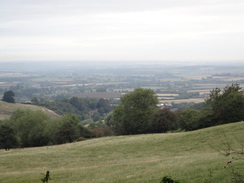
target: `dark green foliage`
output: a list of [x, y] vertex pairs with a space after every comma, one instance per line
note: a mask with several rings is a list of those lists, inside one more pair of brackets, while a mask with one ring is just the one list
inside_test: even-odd
[[171, 178], [167, 176], [164, 176], [162, 180], [161, 179], [160, 183], [175, 183], [175, 181]]
[[[79, 98], [77, 97], [73, 97], [67, 101], [77, 109], [83, 111], [84, 111], [88, 110], [89, 106], [89, 103], [87, 102], [84, 101], [86, 100], [79, 100]], [[64, 99], [63, 102], [65, 101]]]
[[168, 176], [164, 176], [160, 182], [161, 183], [187, 183], [185, 181], [175, 180]]
[[138, 88], [131, 92], [125, 95], [121, 98], [121, 104], [118, 105], [115, 109], [113, 113], [112, 119], [111, 119], [117, 133], [120, 134], [135, 134], [146, 133], [150, 132], [150, 122], [152, 114], [155, 109], [158, 102], [157, 98], [155, 94], [151, 89], [146, 89]]
[[31, 99], [31, 103], [37, 105], [39, 104], [38, 98], [36, 97], [35, 97]]
[[204, 108], [205, 104], [204, 102], [199, 103], [191, 102], [184, 102], [182, 103], [172, 103], [173, 108], [177, 108], [179, 110], [193, 109], [194, 110], [200, 110]]
[[13, 91], [10, 90], [5, 92], [3, 97], [2, 100], [9, 103], [15, 103], [14, 95], [15, 97], [15, 95]]
[[88, 129], [82, 126], [79, 126], [80, 134], [80, 138], [83, 138], [81, 137], [85, 138], [90, 139], [88, 138], [93, 138], [94, 137], [91, 131]]
[[43, 106], [49, 109], [54, 111], [58, 114], [63, 115], [67, 113], [79, 115], [78, 116], [80, 120], [85, 120], [92, 117], [93, 121], [99, 121], [100, 119], [104, 117], [104, 115], [112, 110], [112, 108], [108, 100], [104, 99], [102, 99], [96, 100], [98, 99], [83, 98], [73, 97], [69, 99], [58, 100], [52, 101], [44, 101], [46, 100], [39, 101], [35, 96], [32, 100], [33, 104]]
[[102, 98], [100, 99], [99, 100], [97, 104], [97, 109], [101, 111], [101, 110], [103, 111], [99, 113], [102, 113], [100, 114], [107, 113], [111, 110], [111, 107], [108, 101], [109, 100], [106, 100]]
[[[8, 144], [12, 144], [11, 147], [15, 147], [17, 143], [16, 144], [14, 140], [18, 139], [18, 143], [20, 147], [31, 147], [48, 145], [53, 144], [60, 144], [69, 142], [73, 142], [79, 139], [79, 137], [92, 138], [93, 136], [90, 130], [80, 125], [80, 121], [77, 115], [67, 114], [58, 119], [52, 120], [41, 111], [21, 110], [16, 110], [13, 114], [9, 120], [6, 120], [0, 124], [0, 141]], [[4, 143], [1, 143], [0, 147], [5, 148]], [[5, 141], [7, 137], [10, 141]], [[6, 127], [2, 124], [7, 124], [7, 127]]]
[[208, 111], [209, 109], [212, 113], [212, 120], [215, 124], [213, 125], [223, 124], [227, 123], [240, 121], [244, 120], [244, 91], [242, 91], [240, 85], [238, 84], [232, 84], [231, 86], [227, 86], [223, 89], [217, 88], [211, 91], [208, 99], [206, 101]]
[[97, 113], [95, 113], [90, 117], [92, 118], [94, 122], [100, 121], [101, 119], [101, 115], [100, 114], [96, 112]]
[[9, 126], [10, 125], [4, 124], [0, 124], [0, 148], [2, 148], [6, 150], [10, 150], [8, 149], [16, 147], [18, 143], [17, 140], [16, 136], [15, 135], [14, 129]]
[[174, 112], [170, 111], [170, 109], [166, 108], [162, 109], [160, 109], [154, 113], [153, 118], [152, 116], [151, 128], [151, 132], [154, 133], [163, 133], [171, 130], [175, 130], [177, 129], [176, 120], [177, 122], [176, 116]]
[[[89, 130], [80, 126], [81, 125], [88, 125], [90, 129], [99, 128], [101, 127], [96, 125], [105, 118], [108, 113], [112, 110], [112, 108], [108, 100], [102, 98], [98, 100], [99, 99], [83, 98], [73, 97], [69, 99], [64, 99], [61, 101], [55, 100], [57, 101], [43, 101], [45, 100], [38, 101], [38, 99], [37, 98], [33, 98], [32, 102], [39, 105], [44, 106], [52, 110], [61, 115], [72, 114], [74, 114], [78, 116], [81, 121], [80, 123], [79, 121], [79, 128], [82, 128], [81, 131], [81, 136], [85, 136], [86, 138], [90, 138], [94, 136]], [[60, 125], [50, 125], [51, 131], [53, 131], [52, 136], [49, 132], [49, 136], [51, 136], [52, 142], [53, 144], [60, 143], [65, 143], [74, 140], [68, 140], [66, 139], [68, 132], [68, 130], [65, 131], [65, 126], [63, 126], [64, 129], [61, 129]], [[66, 136], [65, 138], [58, 138], [59, 135], [61, 137]], [[59, 129], [59, 131], [54, 130], [54, 128]], [[106, 133], [100, 133], [103, 134], [108, 134]], [[54, 134], [56, 134], [56, 137], [53, 135]], [[105, 126], [107, 125], [102, 125]]]
[[201, 109], [202, 110], [193, 110], [189, 109], [187, 110], [181, 111], [178, 119], [180, 128], [187, 130], [194, 130], [213, 126], [223, 124], [240, 121], [244, 120], [244, 92], [238, 84], [232, 84], [231, 86], [227, 86], [223, 89], [217, 88], [210, 91], [210, 95]]
[[54, 129], [53, 136], [54, 142], [58, 143], [56, 144], [70, 143], [77, 140], [80, 136], [80, 132], [79, 121], [78, 117], [76, 115], [68, 114], [64, 115], [64, 116], [57, 120], [58, 122], [58, 126]]
[[82, 120], [83, 116], [83, 113], [78, 110], [78, 109], [68, 102], [64, 101], [51, 101], [53, 102], [47, 101], [43, 101], [38, 104], [41, 106], [43, 106], [47, 108], [56, 112], [57, 114], [62, 115], [67, 114], [65, 113], [79, 114], [79, 115]]
[[194, 110], [188, 109], [190, 110], [187, 110], [180, 112], [178, 119], [178, 123], [180, 128], [185, 130], [188, 131], [193, 130], [198, 128], [198, 124], [201, 113], [200, 111]]
[[48, 136], [44, 133], [46, 128], [48, 119], [47, 115], [40, 111], [20, 110], [16, 110], [13, 114], [10, 119], [10, 123], [13, 127], [19, 140], [21, 147], [27, 147], [40, 146], [47, 145], [49, 141], [49, 140]]

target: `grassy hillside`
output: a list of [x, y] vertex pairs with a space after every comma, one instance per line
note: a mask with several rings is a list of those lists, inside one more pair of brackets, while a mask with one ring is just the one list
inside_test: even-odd
[[[49, 170], [52, 179], [49, 183], [159, 183], [162, 176], [169, 175], [176, 179], [186, 180], [189, 183], [224, 183], [230, 182], [230, 169], [223, 168], [230, 157], [223, 156], [213, 148], [223, 149], [223, 143], [227, 140], [235, 148], [240, 148], [239, 143], [244, 144], [244, 122], [230, 124], [191, 132], [172, 133], [164, 134], [153, 134], [129, 136], [119, 136], [94, 139], [75, 143], [53, 146], [35, 148], [17, 149], [8, 151], [0, 150], [0, 183], [36, 183], [41, 182], [42, 174]], [[239, 166], [240, 170], [244, 170], [244, 165], [243, 160], [236, 159], [234, 164]]]
[[46, 108], [38, 106], [26, 104], [14, 103], [8, 103], [1, 101], [0, 102], [0, 120], [6, 119], [10, 117], [12, 113], [18, 109], [28, 110], [26, 109], [33, 110], [41, 110], [45, 113], [52, 118], [56, 118], [60, 116], [56, 114], [56, 113]]

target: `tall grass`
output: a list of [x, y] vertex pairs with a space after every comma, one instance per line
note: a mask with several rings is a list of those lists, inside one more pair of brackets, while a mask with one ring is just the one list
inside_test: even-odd
[[[244, 122], [230, 124], [191, 132], [159, 134], [153, 134], [129, 136], [118, 136], [95, 139], [63, 145], [34, 148], [16, 149], [8, 151], [0, 150], [0, 183], [36, 183], [41, 182], [42, 174], [49, 170], [52, 179], [49, 183], [149, 183], [158, 183], [163, 176], [168, 175], [176, 179], [182, 179], [189, 183], [208, 183], [206, 182], [221, 183], [230, 182], [231, 176], [228, 169], [223, 168], [229, 157], [223, 156], [212, 147], [221, 148], [221, 144], [228, 138], [228, 142], [232, 144], [234, 148], [239, 148], [239, 143], [244, 144]], [[244, 170], [244, 163], [236, 160], [239, 167]]]

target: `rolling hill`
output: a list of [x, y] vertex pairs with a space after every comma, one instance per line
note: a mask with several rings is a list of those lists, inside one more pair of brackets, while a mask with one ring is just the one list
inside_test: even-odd
[[58, 118], [59, 116], [59, 115], [52, 111], [46, 108], [38, 106], [27, 104], [13, 103], [9, 103], [1, 101], [0, 102], [0, 120], [6, 119], [10, 117], [12, 113], [18, 109], [29, 110], [40, 110], [42, 111], [50, 117], [53, 118]]
[[[228, 145], [237, 150], [244, 151], [244, 122], [234, 123], [190, 132], [186, 132], [159, 134], [151, 134], [127, 136], [117, 136], [94, 139], [62, 145], [20, 149], [15, 149], [8, 151], [0, 150], [0, 183], [19, 183], [23, 182], [28, 183], [41, 182], [42, 174], [49, 170], [52, 179], [49, 183], [151, 183], [159, 183], [162, 177], [168, 175], [175, 179], [185, 180], [188, 183], [227, 183], [231, 182], [231, 167], [223, 168], [232, 156], [225, 156], [221, 153]], [[239, 171], [243, 172], [244, 168], [243, 158], [235, 157], [234, 161], [230, 166], [237, 166]]]

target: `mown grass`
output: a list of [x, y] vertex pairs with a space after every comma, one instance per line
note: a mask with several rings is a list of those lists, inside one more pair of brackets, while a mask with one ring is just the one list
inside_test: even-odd
[[53, 118], [58, 118], [59, 116], [59, 115], [52, 111], [46, 108], [34, 105], [27, 104], [13, 103], [9, 103], [1, 101], [0, 102], [0, 120], [3, 120], [9, 118], [12, 114], [12, 113], [18, 109], [27, 110], [40, 110], [42, 111], [50, 117]]
[[[52, 179], [49, 183], [150, 183], [159, 183], [162, 176], [169, 175], [176, 179], [181, 179], [191, 183], [205, 183], [209, 182], [220, 183], [230, 182], [231, 176], [228, 169], [222, 168], [231, 157], [225, 157], [215, 150], [218, 149], [224, 149], [223, 142], [227, 141], [235, 148], [240, 148], [240, 144], [244, 144], [244, 122], [235, 123], [191, 132], [187, 132], [160, 134], [152, 134], [129, 136], [118, 136], [95, 139], [63, 145], [20, 149], [15, 149], [8, 151], [0, 150], [0, 183], [36, 183], [41, 182], [41, 174], [49, 170]], [[237, 159], [235, 164], [239, 164], [239, 168], [244, 170], [244, 163]]]

